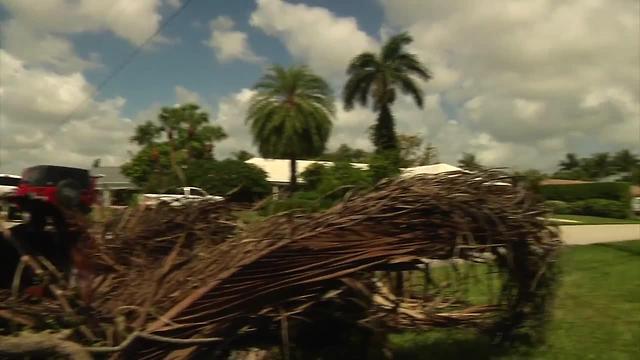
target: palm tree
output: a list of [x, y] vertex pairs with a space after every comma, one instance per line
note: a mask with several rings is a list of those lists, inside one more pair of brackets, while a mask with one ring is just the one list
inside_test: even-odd
[[287, 68], [274, 64], [253, 88], [258, 92], [251, 98], [246, 120], [260, 154], [265, 157], [290, 159], [290, 192], [296, 191], [297, 175], [296, 159], [303, 157], [315, 157], [323, 153], [332, 128], [332, 118], [335, 113], [334, 99], [329, 85], [320, 77], [312, 73], [307, 66], [295, 66]]
[[631, 152], [627, 149], [619, 151], [615, 153], [611, 162], [616, 171], [621, 172], [631, 172], [633, 168], [639, 164], [640, 162], [636, 156]]
[[565, 157], [565, 160], [560, 161], [559, 164], [560, 169], [566, 171], [572, 170], [578, 168], [580, 165], [580, 161], [574, 153], [567, 153]]
[[344, 109], [349, 110], [353, 108], [356, 102], [363, 106], [367, 106], [368, 100], [371, 96], [374, 111], [378, 112], [378, 117], [373, 129], [372, 137], [377, 152], [381, 152], [398, 149], [394, 120], [391, 110], [391, 106], [396, 98], [396, 93], [398, 89], [406, 95], [412, 96], [417, 106], [423, 108], [423, 92], [416, 83], [414, 75], [428, 82], [432, 77], [431, 72], [420, 62], [416, 55], [405, 51], [404, 47], [412, 42], [412, 37], [407, 33], [402, 33], [389, 39], [383, 46], [379, 54], [365, 52], [357, 56], [352, 60], [347, 69], [348, 79], [343, 90]]
[[478, 163], [474, 154], [464, 152], [462, 158], [458, 160], [458, 166], [463, 169], [465, 170], [472, 171], [481, 170], [482, 166]]

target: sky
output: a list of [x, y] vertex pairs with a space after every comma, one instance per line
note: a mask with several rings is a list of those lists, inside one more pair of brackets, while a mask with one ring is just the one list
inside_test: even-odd
[[[441, 161], [455, 164], [464, 152], [474, 153], [481, 165], [552, 171], [567, 151], [583, 155], [626, 148], [636, 152], [640, 149], [640, 2], [636, 0], [496, 0], [489, 2], [470, 0], [304, 0], [193, 0], [165, 26], [161, 27], [188, 0], [0, 0], [0, 173], [19, 173], [22, 168], [41, 163], [86, 167], [99, 157], [103, 165], [122, 165], [136, 149], [128, 140], [136, 125], [155, 118], [160, 107], [197, 101], [209, 114], [212, 122], [223, 127], [230, 137], [216, 145], [216, 157], [223, 158], [240, 149], [256, 151], [243, 120], [253, 86], [270, 64], [305, 64], [332, 84], [338, 103], [329, 149], [343, 144], [370, 150], [367, 129], [377, 117], [369, 109], [358, 107], [346, 113], [339, 101], [349, 59], [364, 51], [375, 51], [392, 35], [407, 30], [415, 40], [407, 49], [416, 54], [434, 74], [433, 80], [421, 84], [426, 96], [422, 110], [407, 98], [399, 97], [393, 107], [399, 133], [418, 134], [438, 148]], [[162, 30], [114, 77], [100, 86], [137, 47], [158, 30]]]

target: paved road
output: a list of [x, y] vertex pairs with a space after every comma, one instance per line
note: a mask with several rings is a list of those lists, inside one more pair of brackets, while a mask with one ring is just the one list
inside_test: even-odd
[[632, 240], [636, 240], [640, 239], [640, 224], [613, 224], [611, 225], [572, 225], [560, 226], [561, 237], [565, 244], [570, 245], [583, 245], [588, 244], [610, 242]]

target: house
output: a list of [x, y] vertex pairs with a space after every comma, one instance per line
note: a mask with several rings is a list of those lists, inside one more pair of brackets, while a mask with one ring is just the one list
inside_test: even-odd
[[421, 174], [437, 174], [445, 172], [460, 171], [464, 171], [463, 169], [444, 163], [440, 163], [436, 164], [419, 166], [401, 169], [401, 177], [409, 177]]
[[[290, 177], [290, 160], [284, 159], [268, 159], [255, 157], [244, 162], [260, 167], [267, 175], [267, 180], [272, 186], [272, 191], [274, 195], [278, 194], [281, 189], [289, 185]], [[403, 177], [407, 177], [422, 174], [436, 174], [451, 171], [463, 171], [461, 169], [451, 165], [443, 163], [438, 164], [414, 167], [401, 169]], [[324, 161], [297, 160], [297, 175], [298, 173], [297, 183], [304, 184], [304, 179], [300, 176], [311, 164], [320, 164], [326, 166], [332, 166], [334, 162]], [[367, 170], [370, 165], [363, 163], [350, 163], [354, 167], [363, 170]]]
[[[119, 205], [127, 205], [125, 200], [127, 198], [138, 189], [125, 175], [123, 175], [119, 166], [104, 166], [102, 167], [96, 167], [91, 169], [91, 174], [98, 177], [96, 184], [96, 188], [101, 196], [103, 206], [110, 206], [115, 204]], [[125, 202], [124, 204], [119, 203]]]
[[[262, 169], [267, 175], [267, 180], [272, 186], [272, 192], [274, 195], [278, 194], [281, 189], [289, 185], [291, 172], [290, 167], [290, 160], [284, 159], [270, 159], [255, 157], [244, 162], [246, 163], [254, 165]], [[318, 164], [326, 166], [332, 166], [333, 162], [324, 161], [302, 160], [296, 160], [297, 184], [304, 184], [304, 179], [300, 176], [311, 164]], [[351, 165], [362, 170], [368, 169], [369, 164], [359, 163], [351, 163]]]

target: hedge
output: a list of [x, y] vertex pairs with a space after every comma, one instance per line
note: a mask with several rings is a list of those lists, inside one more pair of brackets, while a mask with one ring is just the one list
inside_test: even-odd
[[618, 201], [603, 199], [590, 199], [573, 202], [574, 203], [567, 203], [562, 201], [552, 200], [545, 201], [545, 206], [555, 214], [560, 214], [583, 215], [624, 219], [628, 217], [628, 207], [626, 203]]
[[628, 218], [629, 212], [628, 214], [629, 207], [628, 203], [621, 203], [623, 202], [604, 199], [591, 199], [587, 200], [582, 200], [569, 204], [571, 214], [580, 215], [584, 215], [623, 219]]
[[546, 185], [540, 186], [540, 194], [547, 200], [555, 200], [567, 202], [572, 202], [591, 199], [604, 199], [622, 202], [628, 204], [630, 201], [630, 187], [629, 183], [619, 182], [609, 182], [605, 183], [593, 183], [562, 185]]

